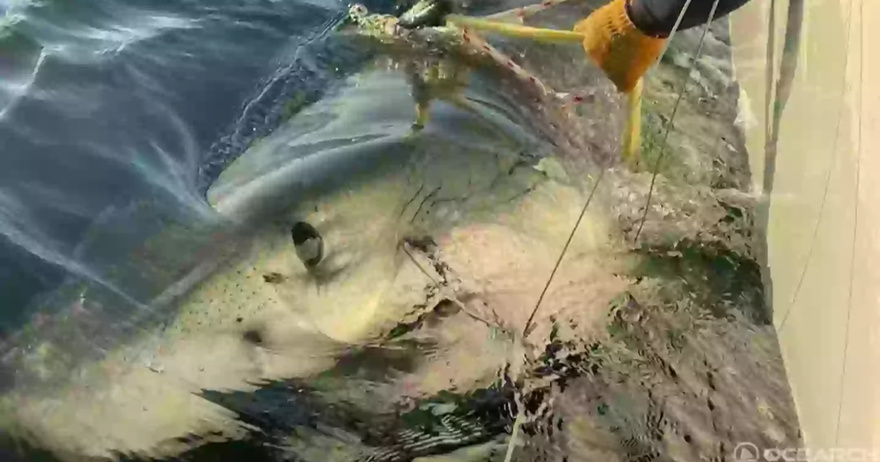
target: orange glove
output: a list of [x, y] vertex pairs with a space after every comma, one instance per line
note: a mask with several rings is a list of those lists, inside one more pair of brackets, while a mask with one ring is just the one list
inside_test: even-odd
[[574, 26], [574, 31], [584, 35], [583, 46], [585, 50], [621, 92], [628, 93], [634, 89], [636, 84], [652, 64], [656, 61], [664, 46], [666, 39], [647, 35], [637, 29], [628, 16], [626, 9], [626, 2], [631, 0], [614, 0], [591, 13], [587, 18], [580, 21]]

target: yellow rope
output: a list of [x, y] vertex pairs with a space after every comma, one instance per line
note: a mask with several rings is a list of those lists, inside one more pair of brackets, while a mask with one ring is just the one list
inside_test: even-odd
[[628, 98], [628, 102], [627, 106], [628, 112], [626, 124], [623, 135], [623, 142], [621, 154], [624, 161], [630, 169], [635, 170], [639, 168], [641, 163], [640, 149], [641, 141], [641, 110], [642, 92], [643, 86], [642, 79], [639, 79], [634, 88], [627, 94]]
[[447, 23], [460, 27], [464, 27], [492, 32], [507, 36], [530, 39], [536, 41], [552, 43], [582, 43], [584, 39], [583, 35], [577, 32], [560, 30], [538, 28], [523, 26], [501, 22], [459, 15], [450, 15], [446, 17]]

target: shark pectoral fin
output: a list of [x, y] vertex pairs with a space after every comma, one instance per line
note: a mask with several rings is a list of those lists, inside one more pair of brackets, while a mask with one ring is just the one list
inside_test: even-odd
[[642, 164], [641, 157], [641, 104], [642, 98], [643, 80], [639, 79], [634, 88], [628, 94], [627, 109], [628, 111], [626, 124], [622, 138], [623, 143], [621, 151], [624, 163], [632, 170], [638, 170]]
[[584, 39], [584, 35], [578, 32], [552, 29], [536, 28], [466, 16], [458, 15], [450, 15], [446, 17], [447, 23], [461, 28], [465, 28], [495, 33], [501, 35], [529, 39], [535, 41], [551, 43], [582, 43]]

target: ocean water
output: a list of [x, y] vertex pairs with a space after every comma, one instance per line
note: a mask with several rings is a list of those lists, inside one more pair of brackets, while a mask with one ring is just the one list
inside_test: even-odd
[[334, 82], [337, 65], [324, 49], [312, 52], [308, 43], [321, 41], [330, 26], [341, 17], [345, 5], [333, 3], [283, 2], [178, 3], [172, 6], [158, 2], [12, 2], [4, 5], [0, 99], [3, 151], [2, 208], [4, 327], [7, 332], [22, 321], [22, 307], [69, 275], [98, 280], [105, 277], [76, 255], [78, 246], [93, 223], [109, 210], [143, 200], [161, 204], [162, 210], [195, 217], [203, 214], [201, 196], [211, 175], [210, 162], [224, 159], [257, 131], [271, 127], [275, 100], [297, 90], [315, 99]]
[[[325, 0], [45, 1], [6, 1], [0, 35], [0, 388], [4, 460], [435, 460], [724, 460], [739, 441], [798, 444], [797, 421], [763, 296], [746, 153], [735, 123], [737, 103], [724, 24], [714, 24], [705, 57], [691, 65], [700, 31], [682, 35], [647, 84], [643, 134], [645, 159], [656, 160], [675, 97], [685, 76], [696, 82], [677, 118], [692, 121], [669, 136], [672, 153], [651, 193], [651, 171], [631, 172], [618, 161], [626, 105], [574, 46], [549, 47], [503, 40], [491, 42], [553, 90], [545, 95], [501, 65], [460, 63], [454, 55], [388, 47], [339, 29], [349, 5]], [[414, 133], [413, 74], [438, 69], [467, 74], [466, 85], [429, 88], [436, 99], [427, 128]], [[295, 259], [288, 228], [299, 219], [315, 224], [324, 237], [328, 254], [316, 270], [307, 270]], [[592, 7], [580, 5], [550, 11], [537, 22], [563, 28]], [[591, 206], [557, 271], [554, 265], [585, 203]], [[494, 13], [519, 4], [487, 1], [469, 6], [472, 14]], [[370, 11], [392, 12], [390, 1], [365, 2]], [[642, 235], [634, 237], [650, 194]]]

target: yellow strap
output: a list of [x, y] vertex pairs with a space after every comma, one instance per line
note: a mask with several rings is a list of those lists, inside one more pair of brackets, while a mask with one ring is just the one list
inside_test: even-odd
[[582, 43], [584, 39], [584, 35], [577, 32], [530, 27], [483, 19], [459, 15], [446, 15], [447, 23], [458, 26], [493, 32], [503, 35], [529, 39], [536, 41], [555, 43]]
[[632, 170], [639, 170], [642, 164], [641, 153], [641, 109], [643, 82], [641, 78], [636, 83], [632, 91], [627, 94], [628, 98], [627, 111], [628, 111], [626, 125], [622, 138], [622, 158], [626, 165]]

